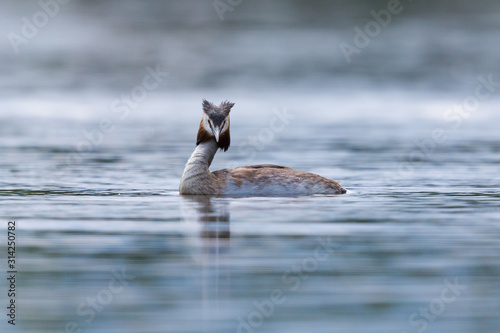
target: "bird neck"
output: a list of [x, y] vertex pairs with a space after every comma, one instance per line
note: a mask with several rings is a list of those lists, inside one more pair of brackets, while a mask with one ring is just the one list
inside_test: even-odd
[[217, 151], [218, 147], [214, 139], [198, 144], [188, 161], [185, 167], [183, 177], [188, 177], [203, 174], [209, 172], [209, 168]]
[[211, 194], [215, 192], [214, 185], [214, 176], [210, 173], [209, 168], [216, 153], [218, 148], [218, 146], [214, 139], [199, 143], [188, 161], [185, 167], [181, 180], [179, 191], [182, 194]]

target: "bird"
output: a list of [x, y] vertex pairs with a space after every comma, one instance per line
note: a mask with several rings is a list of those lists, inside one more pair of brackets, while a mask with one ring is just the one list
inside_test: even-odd
[[235, 104], [225, 100], [217, 106], [203, 98], [202, 105], [203, 115], [198, 129], [196, 147], [185, 166], [181, 179], [179, 189], [180, 195], [210, 195], [243, 196], [304, 196], [318, 194], [343, 194], [347, 192], [338, 182], [313, 173], [294, 169], [288, 167], [270, 164], [254, 165], [219, 170], [211, 172], [209, 169], [217, 150], [227, 151], [230, 146], [230, 112]]

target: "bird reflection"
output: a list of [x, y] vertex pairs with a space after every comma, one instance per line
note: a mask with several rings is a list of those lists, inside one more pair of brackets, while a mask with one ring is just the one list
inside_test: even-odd
[[230, 220], [230, 216], [228, 208], [228, 203], [225, 199], [208, 196], [184, 196], [183, 198], [187, 204], [183, 208], [183, 213], [184, 221], [190, 224], [197, 223], [200, 230], [199, 236], [204, 239], [224, 239], [229, 240], [230, 236], [230, 230], [229, 226]]
[[182, 211], [184, 222], [191, 226], [187, 229], [195, 232], [188, 237], [191, 247], [193, 260], [201, 266], [202, 280], [202, 291], [203, 317], [207, 320], [213, 320], [215, 315], [219, 314], [219, 301], [230, 297], [230, 222], [229, 203], [227, 199], [208, 196], [184, 196]]

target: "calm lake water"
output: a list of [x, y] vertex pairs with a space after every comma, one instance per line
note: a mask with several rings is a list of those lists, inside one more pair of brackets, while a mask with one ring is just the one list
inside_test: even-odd
[[[500, 332], [500, 143], [500, 87], [498, 34], [500, 23], [497, 3], [481, 2], [472, 9], [464, 3], [432, 7], [432, 13], [404, 1], [405, 10], [348, 64], [338, 46], [342, 41], [353, 43], [355, 25], [362, 27], [371, 19], [370, 10], [383, 10], [387, 4], [358, 1], [350, 6], [320, 1], [312, 7], [290, 1], [241, 3], [221, 22], [210, 1], [202, 5], [189, 1], [158, 2], [110, 1], [103, 4], [76, 1], [65, 6], [16, 56], [6, 38], [1, 43], [0, 116], [0, 212], [3, 227], [2, 248], [7, 236], [7, 221], [17, 221], [16, 327], [7, 324], [7, 279], [1, 278], [2, 332], [385, 332]], [[227, 153], [218, 152], [211, 170], [249, 164], [272, 163], [309, 171], [340, 181], [350, 193], [339, 196], [248, 198], [179, 196], [177, 189], [184, 165], [194, 148], [203, 97], [215, 102], [227, 99], [236, 103], [231, 115], [232, 145]], [[31, 17], [40, 8], [27, 2], [6, 5], [1, 33], [21, 30], [21, 16]], [[156, 88], [140, 90], [146, 77]], [[7, 255], [4, 249], [4, 273], [7, 277]]]

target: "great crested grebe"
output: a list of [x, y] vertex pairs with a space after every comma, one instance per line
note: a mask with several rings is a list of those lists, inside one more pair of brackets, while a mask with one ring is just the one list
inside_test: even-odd
[[196, 146], [185, 167], [181, 180], [179, 189], [180, 195], [225, 195], [248, 196], [285, 196], [323, 194], [343, 194], [347, 191], [337, 182], [312, 173], [297, 170], [282, 166], [265, 164], [225, 169], [210, 172], [209, 168], [218, 149], [227, 151], [230, 145], [230, 112], [234, 104], [227, 101], [217, 106], [204, 99], [202, 104], [203, 115], [198, 132]]

